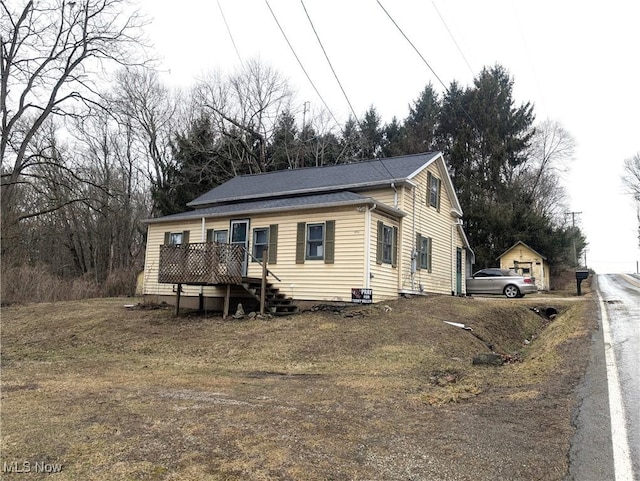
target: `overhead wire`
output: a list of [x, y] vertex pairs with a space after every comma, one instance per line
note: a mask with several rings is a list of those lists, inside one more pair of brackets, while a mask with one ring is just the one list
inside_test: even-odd
[[[380, 1], [381, 0], [377, 0], [377, 3], [394, 25], [401, 34], [407, 41], [418, 55], [423, 62], [429, 69], [440, 83], [448, 94], [450, 95], [450, 91], [446, 85], [438, 75], [415, 45], [409, 38]], [[482, 132], [474, 120], [459, 102], [458, 104], [459, 108], [470, 121], [478, 132]]]
[[536, 85], [542, 104], [543, 108], [548, 117], [548, 112], [544, 96], [543, 97], [541, 86], [537, 74], [528, 46], [526, 39], [519, 16], [517, 12], [515, 3], [512, 2], [511, 4], [516, 21], [522, 40], [526, 54], [528, 60], [531, 68]]
[[[300, 0], [306, 16], [329, 66], [337, 82], [354, 117], [354, 119], [360, 130], [361, 136], [363, 131], [362, 125], [344, 88], [341, 82], [317, 31], [309, 13], [305, 5], [304, 0]], [[374, 154], [374, 145], [372, 145], [371, 139], [367, 138], [363, 135], [363, 137], [368, 144], [368, 146]], [[380, 158], [380, 163], [388, 174], [393, 178], [395, 178], [381, 159]]]
[[282, 27], [277, 17], [271, 7], [268, 0], [264, 0], [272, 16], [285, 40], [312, 87], [333, 119], [340, 130], [344, 133], [340, 123], [337, 119], [320, 93], [307, 71], [292, 45]]
[[329, 66], [338, 84], [355, 119], [357, 124], [361, 127], [360, 122], [356, 113], [342, 84], [331, 62], [322, 42], [307, 10], [303, 0], [301, 0], [301, 3], [311, 27], [321, 48]]
[[459, 45], [441, 13], [436, 4], [435, 1], [432, 0], [432, 4], [437, 13], [446, 29], [448, 33], [455, 45], [458, 51], [462, 57], [470, 72], [473, 78], [475, 74], [462, 50]]
[[228, 24], [221, 5], [219, 0], [217, 0], [217, 3], [224, 22], [226, 28], [234, 48], [239, 60], [241, 65], [244, 65], [243, 62], [242, 58], [235, 42], [230, 28]]

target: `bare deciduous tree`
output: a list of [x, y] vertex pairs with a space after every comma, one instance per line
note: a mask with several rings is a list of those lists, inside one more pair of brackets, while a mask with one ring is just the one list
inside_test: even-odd
[[562, 184], [562, 175], [567, 171], [575, 153], [576, 142], [572, 135], [558, 122], [547, 119], [536, 126], [532, 139], [527, 162], [518, 167], [515, 178], [539, 213], [559, 220], [563, 211], [567, 196], [566, 191]]
[[640, 151], [633, 156], [624, 161], [624, 174], [622, 180], [625, 187], [630, 195], [632, 195], [636, 203], [637, 210], [638, 230], [638, 241], [640, 246]]
[[634, 197], [635, 200], [640, 201], [640, 151], [633, 156], [624, 161], [624, 174], [622, 180], [624, 185], [630, 194]]
[[134, 142], [132, 146], [142, 161], [139, 167], [153, 187], [161, 188], [166, 185], [168, 172], [174, 164], [170, 147], [172, 135], [182, 127], [181, 122], [187, 123], [184, 115], [179, 108], [180, 98], [160, 81], [157, 72], [148, 69], [135, 67], [121, 70], [116, 76], [116, 89], [112, 97], [113, 113], [122, 125], [129, 125]]
[[0, 1], [0, 156], [2, 168], [2, 212], [3, 238], [7, 232], [6, 227], [22, 220], [55, 210], [55, 205], [48, 206], [45, 210], [15, 208], [18, 200], [16, 187], [28, 188], [31, 183], [27, 174], [41, 163], [49, 164], [56, 160], [42, 155], [34, 144], [34, 139], [47, 121], [53, 118], [77, 115], [80, 108], [99, 105], [99, 95], [96, 85], [109, 63], [132, 64], [138, 62], [137, 53], [141, 44], [141, 35], [144, 19], [135, 12], [131, 12], [125, 0], [29, 0], [19, 8], [4, 1]]
[[234, 158], [228, 160], [244, 162], [249, 172], [264, 172], [269, 170], [268, 160], [266, 155], [267, 147], [276, 129], [278, 119], [281, 113], [289, 109], [293, 94], [287, 80], [276, 70], [254, 59], [246, 62], [238, 72], [228, 77], [223, 76], [218, 73], [200, 81], [194, 90], [194, 97], [198, 103], [210, 112], [221, 136], [228, 138], [236, 145], [240, 147], [239, 151], [229, 152]]

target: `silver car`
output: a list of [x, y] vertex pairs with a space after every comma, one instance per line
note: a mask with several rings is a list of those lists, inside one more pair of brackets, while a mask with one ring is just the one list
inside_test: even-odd
[[493, 268], [479, 270], [472, 277], [466, 279], [466, 290], [467, 294], [502, 294], [509, 298], [514, 298], [523, 297], [523, 295], [538, 292], [533, 278], [526, 278], [512, 270]]

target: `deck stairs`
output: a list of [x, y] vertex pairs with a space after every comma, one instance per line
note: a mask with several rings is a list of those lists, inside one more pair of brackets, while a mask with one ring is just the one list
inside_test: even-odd
[[[292, 314], [297, 312], [297, 306], [293, 303], [293, 299], [280, 292], [278, 288], [267, 282], [265, 291], [266, 307], [267, 312], [275, 316], [282, 316]], [[240, 285], [260, 303], [261, 298], [262, 282], [260, 278], [254, 278], [244, 277]]]

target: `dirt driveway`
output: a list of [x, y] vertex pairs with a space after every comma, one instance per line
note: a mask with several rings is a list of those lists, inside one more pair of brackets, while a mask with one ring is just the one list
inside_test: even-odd
[[[9, 307], [2, 310], [2, 479], [110, 480], [125, 479], [172, 480], [561, 480], [566, 475], [573, 408], [573, 391], [587, 363], [590, 330], [595, 327], [590, 301], [473, 299], [434, 296], [333, 312], [316, 310], [284, 318], [223, 321], [216, 315], [184, 315], [176, 319], [170, 309], [123, 308], [131, 300], [113, 299]], [[512, 362], [501, 366], [472, 365], [474, 355], [489, 352], [488, 345]], [[561, 314], [551, 322], [530, 310], [540, 303], [555, 306]], [[36, 466], [61, 465], [61, 472], [54, 475], [33, 471]], [[29, 473], [6, 472], [25, 463], [32, 469]], [[462, 323], [474, 330], [464, 330], [442, 321]]]

